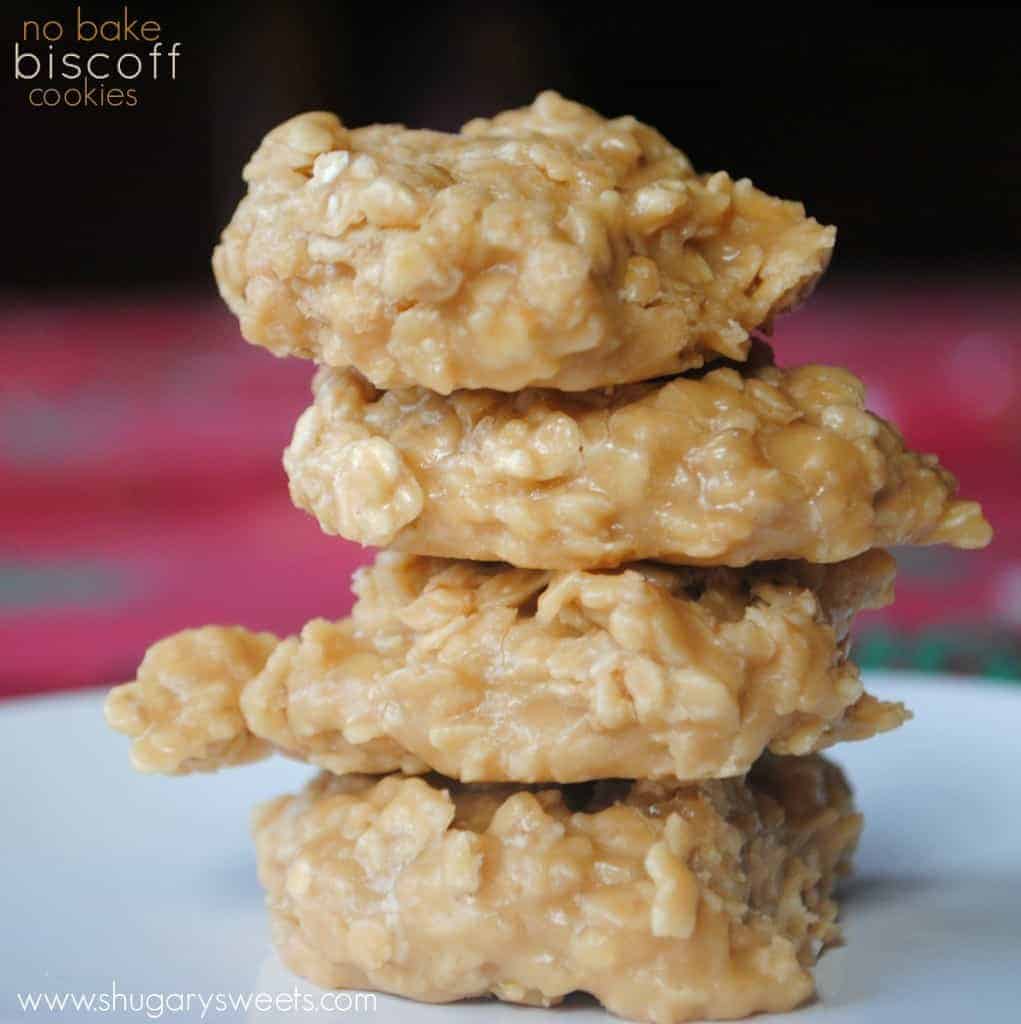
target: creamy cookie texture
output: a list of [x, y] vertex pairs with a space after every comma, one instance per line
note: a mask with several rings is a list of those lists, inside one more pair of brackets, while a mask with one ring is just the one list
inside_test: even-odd
[[355, 576], [359, 599], [349, 620], [312, 622], [300, 634], [279, 642], [234, 628], [205, 627], [162, 640], [148, 652], [137, 681], [114, 690], [107, 706], [111, 726], [133, 737], [133, 761], [140, 770], [179, 773], [237, 764], [275, 749], [336, 772], [437, 771], [464, 781], [575, 782], [607, 777], [707, 779], [745, 774], [766, 748], [778, 753], [808, 753], [844, 739], [861, 739], [901, 724], [905, 709], [866, 695], [856, 666], [847, 658], [847, 633], [856, 611], [889, 603], [894, 560], [878, 550], [834, 566], [773, 562], [746, 572], [640, 565], [613, 572], [545, 572], [388, 554]]
[[550, 91], [524, 109], [470, 122], [457, 134], [410, 130], [395, 124], [349, 130], [332, 113], [306, 113], [271, 131], [244, 170], [249, 189], [213, 256], [217, 280], [247, 339], [278, 354], [298, 354], [338, 368], [353, 366], [381, 388], [418, 385], [444, 394], [461, 387], [512, 391], [535, 384], [574, 391], [678, 372], [720, 356], [743, 358], [752, 332], [806, 296], [829, 262], [835, 231], [807, 217], [801, 204], [775, 199], [724, 172], [697, 175], [686, 157], [653, 129], [628, 116], [609, 120]]
[[955, 477], [866, 408], [863, 383], [838, 366], [778, 367], [759, 334], [809, 293], [829, 262], [835, 231], [728, 173], [699, 174], [664, 136], [631, 117], [610, 118], [546, 92], [529, 107], [470, 122], [457, 135], [380, 125], [349, 129], [332, 113], [305, 113], [270, 131], [244, 170], [248, 190], [213, 255], [216, 282], [249, 342], [317, 361], [313, 405], [299, 418], [284, 458], [292, 498], [330, 533], [389, 549], [356, 575], [351, 616], [316, 618], [290, 638], [224, 625], [187, 630], [155, 643], [132, 680], [111, 690], [105, 712], [141, 772], [202, 773], [283, 753], [324, 770], [300, 793], [261, 806], [252, 827], [277, 950], [291, 969], [323, 986], [368, 988], [432, 1002], [483, 996], [547, 1007], [580, 989], [620, 1016], [661, 1024], [789, 1010], [812, 997], [815, 958], [840, 938], [833, 886], [847, 870], [863, 824], [844, 776], [817, 751], [894, 729], [911, 717], [902, 705], [870, 696], [848, 651], [853, 618], [892, 599], [895, 562], [883, 546], [942, 543], [976, 549], [992, 537], [978, 504], [958, 497]]
[[590, 787], [556, 788], [459, 784], [443, 778], [320, 776], [296, 797], [283, 797], [258, 809], [254, 822], [260, 876], [269, 893], [274, 937], [285, 963], [323, 986], [371, 988], [433, 1002], [491, 994], [514, 1002], [550, 1006], [578, 988], [591, 993], [618, 1015], [657, 1022], [790, 1010], [813, 993], [809, 967], [822, 949], [838, 940], [833, 884], [847, 869], [862, 826], [841, 771], [820, 757], [764, 759], [748, 777], [703, 783], [603, 782]]
[[910, 451], [895, 428], [866, 410], [862, 381], [838, 367], [806, 366], [784, 371], [772, 365], [737, 364], [705, 373], [578, 394], [533, 389], [512, 395], [491, 391], [459, 391], [446, 397], [418, 388], [380, 392], [354, 371], [319, 370], [314, 383], [315, 404], [300, 417], [284, 460], [294, 503], [315, 515], [324, 530], [365, 544], [386, 545], [419, 554], [501, 560], [523, 567], [590, 568], [643, 558], [683, 564], [740, 566], [781, 557], [834, 563], [878, 545], [947, 543], [967, 549], [987, 544], [991, 533], [976, 502], [957, 499], [955, 479], [933, 456]]

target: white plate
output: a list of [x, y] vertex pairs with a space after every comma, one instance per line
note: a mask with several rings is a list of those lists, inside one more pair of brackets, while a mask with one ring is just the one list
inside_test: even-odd
[[[0, 703], [0, 745], [5, 761], [0, 863], [0, 1020], [201, 1020], [199, 994], [319, 995], [287, 973], [272, 954], [246, 824], [254, 802], [297, 787], [310, 771], [281, 759], [212, 776], [172, 779], [137, 776], [128, 767], [126, 741], [105, 730], [99, 694]], [[986, 682], [904, 676], [873, 676], [872, 690], [908, 701], [918, 717], [896, 734], [838, 748], [834, 756], [848, 767], [868, 822], [853, 881], [844, 893], [846, 947], [826, 954], [817, 972], [823, 999], [789, 1018], [799, 1024], [1018, 1021], [1021, 985], [1021, 690]], [[488, 1002], [432, 1007], [379, 996], [374, 1010], [346, 1014], [385, 1023], [424, 1024], [454, 1017], [465, 1024], [483, 1019], [529, 1024], [605, 1022], [610, 1018], [588, 1001], [572, 1001], [569, 1011], [524, 1010]], [[147, 1012], [21, 1012], [18, 993], [114, 993], [148, 998]], [[213, 1003], [205, 1020], [338, 1020], [312, 1012], [218, 1012]], [[194, 993], [190, 1012], [179, 1012], [177, 994]]]

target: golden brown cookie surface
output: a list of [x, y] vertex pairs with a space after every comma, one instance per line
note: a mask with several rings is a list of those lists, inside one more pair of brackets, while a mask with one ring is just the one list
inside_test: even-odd
[[[107, 703], [111, 726], [134, 737], [134, 763], [144, 770], [175, 771], [217, 767], [216, 754], [261, 743], [262, 754], [274, 748], [337, 773], [435, 770], [464, 781], [571, 782], [603, 777], [699, 779], [743, 774], [763, 751], [803, 754], [842, 740], [863, 738], [902, 724], [905, 709], [865, 695], [856, 665], [847, 658], [846, 635], [855, 612], [890, 601], [894, 561], [880, 550], [840, 565], [772, 564], [742, 570], [673, 568], [644, 564], [613, 573], [545, 572], [388, 554], [356, 575], [357, 602], [350, 620], [312, 620], [299, 635], [270, 646], [245, 682], [229, 690], [234, 702], [227, 723], [221, 682], [194, 653], [213, 649], [222, 635], [226, 661], [240, 631], [209, 627], [161, 640], [143, 662], [138, 681], [114, 690]], [[205, 716], [214, 709], [214, 729]]]
[[562, 789], [454, 784], [440, 777], [318, 777], [301, 795], [274, 800], [256, 812], [254, 827], [261, 880], [268, 891], [276, 946], [291, 969], [325, 987], [375, 989], [440, 1003], [489, 993], [513, 1002], [550, 1005], [574, 990], [587, 991], [620, 1016], [663, 1023], [793, 1009], [813, 993], [810, 968], [821, 949], [839, 938], [832, 884], [846, 870], [862, 825], [839, 769], [814, 757], [765, 759], [748, 778], [695, 785], [637, 782]]
[[435, 556], [505, 561], [522, 567], [586, 569], [645, 559], [688, 564], [739, 566], [782, 557], [832, 563], [883, 545], [948, 543], [961, 547], [984, 547], [991, 533], [976, 503], [956, 499], [956, 481], [934, 456], [912, 452], [893, 426], [866, 411], [863, 383], [845, 369], [814, 365], [784, 370], [762, 362], [717, 368], [708, 373], [579, 394], [533, 389], [509, 396], [495, 391], [460, 391], [446, 397], [418, 388], [380, 392], [354, 371], [320, 370], [314, 386], [315, 402], [300, 418], [284, 459], [294, 503], [315, 515], [324, 530], [367, 544]]
[[686, 157], [654, 130], [627, 116], [612, 120], [546, 92], [530, 107], [467, 124], [459, 134], [409, 130], [394, 124], [349, 130], [331, 113], [304, 113], [270, 132], [244, 171], [249, 188], [213, 256], [221, 293], [240, 321], [244, 337], [279, 354], [303, 355], [337, 367], [354, 366], [380, 387], [419, 385], [439, 392], [484, 387], [510, 391], [533, 385], [579, 390], [677, 372], [722, 355], [742, 359], [750, 332], [798, 303], [828, 264], [835, 232], [806, 217], [802, 205], [773, 198], [728, 174], [696, 175]]

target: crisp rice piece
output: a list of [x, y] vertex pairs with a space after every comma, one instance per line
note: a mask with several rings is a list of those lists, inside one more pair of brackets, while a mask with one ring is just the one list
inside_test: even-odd
[[661, 1024], [791, 1010], [813, 995], [811, 968], [821, 950], [839, 940], [833, 882], [847, 871], [862, 823], [840, 769], [819, 757], [766, 759], [745, 779], [694, 784], [641, 782], [530, 790], [512, 786], [462, 785], [440, 778], [321, 776], [296, 797], [282, 797], [261, 807], [253, 818], [260, 877], [267, 890], [276, 948], [292, 970], [324, 987], [380, 990], [436, 1003], [490, 994], [515, 1003], [551, 1006], [576, 989], [591, 993], [616, 1015]]
[[[908, 715], [901, 705], [877, 701], [864, 692], [857, 668], [847, 656], [847, 633], [855, 612], [887, 603], [892, 598], [893, 559], [878, 549], [843, 564], [774, 563], [738, 570], [637, 565], [620, 572], [544, 572], [388, 554], [356, 575], [357, 602], [350, 620], [312, 620], [299, 635], [280, 642], [233, 693], [234, 742], [202, 750], [203, 720], [207, 689], [221, 687], [203, 659], [190, 672], [187, 657], [197, 648], [194, 631], [163, 640], [147, 655], [137, 681], [112, 691], [107, 708], [110, 725], [134, 738], [133, 761], [142, 770], [175, 771], [216, 768], [216, 752], [261, 743], [334, 772], [437, 771], [463, 781], [572, 782], [604, 777], [702, 779], [743, 774], [763, 751], [804, 754], [845, 739], [861, 739], [898, 726]], [[189, 697], [192, 704], [164, 699], [168, 687]], [[168, 661], [176, 668], [170, 680], [153, 672]], [[203, 651], [215, 645], [216, 629], [207, 626]], [[224, 643], [234, 644], [238, 629], [223, 630]]]
[[574, 391], [678, 372], [718, 357], [744, 358], [751, 329], [768, 329], [774, 316], [793, 307], [809, 292], [828, 264], [836, 232], [806, 217], [802, 204], [778, 200], [723, 172], [697, 176], [686, 157], [653, 129], [628, 116], [609, 120], [554, 93], [542, 93], [530, 107], [467, 124], [459, 134], [408, 130], [397, 124], [348, 129], [331, 113], [298, 115], [270, 132], [243, 171], [249, 188], [213, 256], [219, 288], [247, 339], [276, 353], [306, 356], [336, 367], [354, 366], [381, 388], [417, 384], [445, 394], [459, 388], [517, 389], [537, 384]]
[[355, 371], [321, 369], [314, 384], [315, 402], [300, 418], [284, 458], [293, 502], [315, 516], [324, 530], [364, 544], [388, 546], [422, 555], [504, 561], [525, 568], [590, 569], [646, 559], [686, 564], [742, 566], [757, 561], [791, 557], [826, 563], [845, 560], [877, 545], [949, 543], [962, 548], [984, 547], [992, 535], [977, 503], [956, 499], [956, 480], [933, 456], [912, 452], [894, 427], [865, 410], [863, 383], [845, 369], [815, 365], [780, 370], [763, 345], [750, 363], [721, 367], [706, 373], [579, 394], [533, 389], [509, 396], [495, 391], [460, 391], [446, 397], [418, 388], [379, 392]]

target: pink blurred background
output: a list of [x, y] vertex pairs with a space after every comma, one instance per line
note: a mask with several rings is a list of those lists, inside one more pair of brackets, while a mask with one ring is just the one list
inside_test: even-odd
[[168, 5], [155, 2], [145, 15], [158, 17], [166, 40], [182, 43], [177, 76], [138, 84], [142, 102], [132, 110], [36, 109], [27, 101], [27, 84], [7, 75], [3, 126], [15, 154], [4, 163], [5, 237], [0, 256], [0, 697], [130, 679], [146, 646], [167, 632], [212, 621], [290, 632], [314, 615], [342, 616], [350, 605], [349, 573], [370, 554], [320, 533], [314, 521], [290, 507], [279, 457], [305, 404], [312, 367], [248, 347], [213, 293], [208, 256], [243, 191], [240, 169], [267, 128], [303, 109], [336, 109], [350, 125], [398, 118], [418, 127], [453, 130], [468, 118], [527, 103], [542, 88], [555, 88], [612, 116], [630, 113], [658, 127], [704, 170], [726, 168], [777, 195], [798, 197], [813, 216], [840, 229], [834, 263], [808, 308], [780, 322], [775, 341], [780, 362], [843, 362], [867, 380], [872, 407], [896, 421], [914, 447], [936, 452], [961, 479], [963, 492], [984, 502], [998, 535], [991, 549], [974, 554], [934, 548], [902, 552], [897, 606], [861, 621], [856, 657], [866, 665], [944, 669], [1021, 679], [1021, 258], [1021, 79], [1011, 12], [988, 8], [860, 11], [836, 32], [792, 19], [732, 19], [721, 34], [715, 10], [684, 9], [682, 35], [644, 9], [628, 12], [589, 4], [582, 19], [567, 5], [449, 3], [398, 8], [304, 0], [283, 4]]

